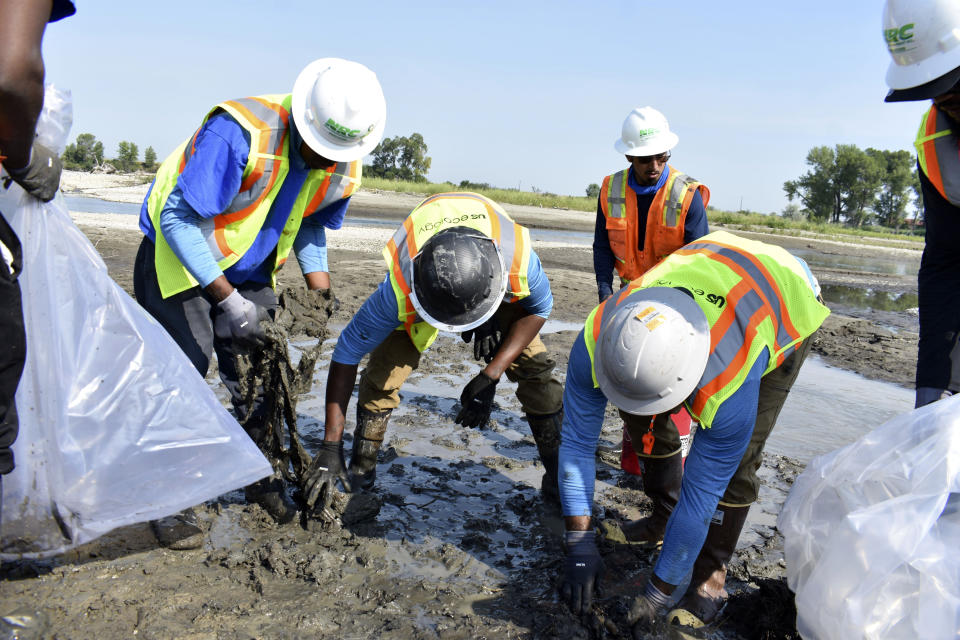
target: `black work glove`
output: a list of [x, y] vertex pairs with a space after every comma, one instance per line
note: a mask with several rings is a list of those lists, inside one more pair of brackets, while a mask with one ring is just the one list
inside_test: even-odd
[[490, 363], [502, 342], [503, 334], [499, 324], [494, 318], [487, 319], [487, 321], [475, 328], [462, 332], [461, 337], [465, 343], [469, 343], [473, 338], [474, 344], [474, 356], [476, 360], [482, 360], [486, 363]]
[[11, 179], [16, 182], [29, 194], [44, 202], [48, 202], [54, 198], [59, 188], [62, 169], [62, 164], [58, 156], [48, 148], [34, 141], [29, 162], [25, 167], [18, 169], [5, 168]]
[[671, 601], [671, 597], [661, 591], [653, 584], [652, 580], [648, 580], [644, 593], [635, 599], [629, 612], [627, 620], [632, 627], [632, 635], [636, 638], [645, 638], [660, 625], [665, 623], [660, 618], [660, 612], [668, 607]]
[[568, 604], [574, 614], [578, 615], [588, 613], [591, 607], [594, 592], [597, 582], [604, 571], [604, 565], [595, 542], [595, 533], [591, 531], [566, 531], [565, 538], [567, 552], [560, 592], [561, 599]]
[[308, 508], [313, 509], [319, 498], [321, 511], [326, 511], [330, 506], [333, 498], [336, 482], [341, 481], [345, 491], [350, 492], [351, 488], [347, 474], [342, 441], [330, 441], [324, 440], [306, 472], [303, 479], [303, 492]]
[[492, 408], [498, 381], [490, 378], [481, 372], [474, 377], [464, 388], [460, 398], [461, 408], [455, 419], [455, 423], [468, 427], [484, 427], [489, 419]]

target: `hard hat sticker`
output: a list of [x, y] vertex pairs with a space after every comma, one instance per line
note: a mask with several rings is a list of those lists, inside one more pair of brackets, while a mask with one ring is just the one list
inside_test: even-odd
[[651, 306], [644, 309], [637, 314], [636, 314], [635, 318], [645, 325], [648, 330], [651, 331], [661, 325], [666, 320], [656, 308]]
[[665, 318], [661, 315], [659, 315], [646, 323], [646, 328], [651, 332], [655, 329], [660, 326], [665, 322]]

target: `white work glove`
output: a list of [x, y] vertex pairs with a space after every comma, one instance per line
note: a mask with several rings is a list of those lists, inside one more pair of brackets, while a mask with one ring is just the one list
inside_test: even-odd
[[265, 339], [265, 334], [260, 321], [269, 319], [268, 311], [243, 297], [235, 288], [228, 297], [218, 303], [214, 326], [215, 335], [221, 339], [233, 339], [246, 344], [262, 344]]

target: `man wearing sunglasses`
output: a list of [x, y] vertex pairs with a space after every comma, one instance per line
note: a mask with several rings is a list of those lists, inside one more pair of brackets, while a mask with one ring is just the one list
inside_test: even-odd
[[[613, 294], [612, 275], [615, 268], [622, 286], [640, 276], [680, 247], [709, 233], [706, 209], [710, 194], [707, 187], [669, 165], [670, 150], [679, 142], [662, 113], [650, 106], [634, 108], [623, 122], [621, 137], [614, 144], [615, 149], [626, 156], [629, 167], [604, 178], [599, 196], [594, 242], [594, 264], [600, 303]], [[631, 542], [655, 546], [662, 538], [667, 521], [679, 495], [683, 464], [681, 436], [669, 414], [641, 418], [621, 411], [625, 426], [621, 455], [621, 467], [630, 474], [640, 474], [637, 457], [641, 457], [644, 491], [654, 504], [652, 515], [625, 526], [624, 534]], [[685, 414], [675, 419], [689, 421]]]
[[960, 239], [960, 76], [960, 43], [955, 35], [960, 27], [960, 5], [954, 0], [887, 0], [883, 21], [884, 34], [892, 59], [885, 78], [890, 89], [885, 102], [933, 100], [924, 116], [915, 142], [924, 210], [925, 244], [918, 276], [919, 313], [919, 338], [916, 380], [916, 406], [920, 407], [960, 391], [960, 253], [956, 250]]

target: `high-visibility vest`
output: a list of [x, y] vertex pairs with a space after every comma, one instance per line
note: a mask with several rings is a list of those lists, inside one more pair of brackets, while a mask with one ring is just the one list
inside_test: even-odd
[[[155, 249], [158, 283], [164, 298], [196, 286], [197, 282], [178, 259], [165, 239], [159, 223], [161, 212], [180, 175], [195, 151], [196, 138], [209, 118], [222, 110], [234, 118], [250, 135], [250, 150], [239, 191], [226, 209], [216, 216], [202, 219], [199, 225], [206, 242], [220, 269], [224, 270], [239, 261], [256, 239], [289, 171], [289, 110], [292, 97], [288, 94], [251, 97], [222, 102], [209, 111], [197, 131], [166, 158], [159, 169], [148, 200], [148, 210], [156, 236]], [[362, 162], [336, 163], [330, 170], [310, 170], [294, 202], [277, 242], [271, 284], [275, 286], [277, 272], [285, 262], [304, 218], [339, 200], [350, 196], [360, 184]]]
[[740, 388], [764, 348], [768, 348], [769, 356], [763, 376], [775, 369], [809, 336], [819, 327], [830, 312], [818, 299], [801, 264], [787, 251], [777, 246], [745, 239], [719, 230], [680, 248], [647, 273], [595, 308], [585, 322], [584, 337], [593, 370], [594, 387], [599, 387], [594, 362], [595, 348], [599, 337], [619, 305], [624, 304], [636, 291], [651, 287], [681, 287], [691, 292], [698, 306], [704, 311], [710, 327], [710, 354], [702, 376], [686, 404], [691, 415], [705, 427], [710, 427], [720, 405]]
[[699, 189], [705, 210], [709, 200], [710, 192], [706, 186], [668, 165], [668, 175], [664, 184], [657, 192], [647, 212], [643, 250], [639, 249], [639, 220], [636, 197], [628, 183], [630, 168], [608, 176], [604, 179], [601, 189], [600, 206], [603, 213], [611, 249], [616, 259], [615, 265], [622, 282], [634, 280], [684, 244], [685, 219], [694, 195]]
[[410, 298], [413, 279], [413, 261], [427, 241], [443, 229], [462, 226], [475, 229], [493, 240], [500, 251], [504, 266], [508, 273], [505, 301], [516, 302], [530, 295], [527, 275], [530, 258], [531, 247], [528, 230], [513, 221], [499, 205], [479, 194], [467, 192], [435, 194], [420, 203], [397, 230], [382, 252], [398, 304], [398, 321], [421, 353], [436, 339], [439, 330], [419, 318]]
[[957, 133], [951, 130], [949, 118], [937, 109], [934, 104], [923, 116], [915, 143], [920, 167], [931, 183], [943, 197], [955, 206], [960, 206], [960, 140]]

